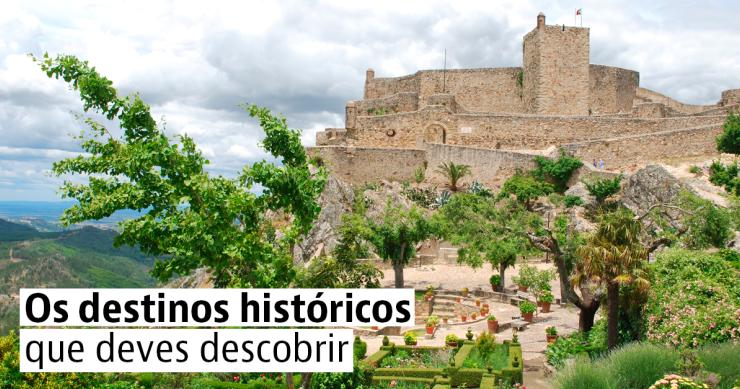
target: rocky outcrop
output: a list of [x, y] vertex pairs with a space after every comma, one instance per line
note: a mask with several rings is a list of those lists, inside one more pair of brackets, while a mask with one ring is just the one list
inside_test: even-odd
[[674, 204], [682, 190], [691, 190], [663, 167], [658, 165], [649, 165], [630, 176], [622, 191], [622, 203], [637, 214], [641, 214], [645, 212], [652, 206], [656, 204]]
[[319, 199], [321, 211], [311, 230], [294, 249], [294, 262], [299, 263], [305, 263], [318, 256], [330, 253], [337, 244], [337, 231], [342, 221], [342, 214], [352, 212], [355, 199], [355, 194], [352, 186], [333, 175], [330, 175], [325, 185], [324, 190]]

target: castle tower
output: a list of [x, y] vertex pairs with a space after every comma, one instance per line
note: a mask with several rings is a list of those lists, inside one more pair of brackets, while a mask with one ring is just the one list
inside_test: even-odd
[[546, 115], [589, 115], [589, 29], [585, 28], [545, 25], [545, 14], [539, 13], [536, 28], [523, 37], [523, 59], [522, 96], [527, 112]]

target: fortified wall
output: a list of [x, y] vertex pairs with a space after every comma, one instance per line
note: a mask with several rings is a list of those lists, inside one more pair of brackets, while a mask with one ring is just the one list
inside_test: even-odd
[[[451, 161], [471, 165], [474, 171], [484, 172], [485, 182], [494, 183], [517, 167], [526, 168], [534, 155], [550, 153], [561, 146], [585, 160], [604, 159], [610, 169], [623, 169], [676, 158], [716, 155], [714, 139], [720, 132], [728, 112], [737, 109], [740, 102], [740, 89], [723, 91], [719, 103], [712, 105], [694, 105], [682, 103], [660, 93], [641, 87], [639, 73], [633, 70], [589, 63], [589, 28], [546, 25], [544, 14], [539, 14], [535, 28], [524, 36], [522, 48], [522, 67], [438, 70], [423, 70], [407, 76], [388, 78], [377, 77], [372, 69], [367, 70], [363, 98], [346, 104], [345, 128], [326, 130], [317, 134], [316, 145], [312, 152], [335, 162], [335, 168], [352, 174], [348, 166], [354, 166], [357, 177], [351, 180], [410, 179], [418, 164], [428, 166], [427, 177], [432, 176], [438, 162]], [[373, 158], [387, 159], [375, 170]], [[414, 164], [402, 167], [396, 164]]]

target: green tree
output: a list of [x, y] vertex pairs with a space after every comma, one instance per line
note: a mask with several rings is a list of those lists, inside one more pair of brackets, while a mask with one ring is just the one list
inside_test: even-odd
[[451, 161], [445, 163], [441, 163], [436, 170], [436, 171], [444, 176], [449, 182], [449, 186], [450, 190], [454, 192], [458, 190], [458, 184], [461, 179], [467, 175], [471, 174], [471, 168], [469, 165], [461, 164], [456, 164]]
[[540, 156], [535, 157], [536, 168], [533, 172], [534, 177], [542, 180], [546, 180], [550, 182], [554, 185], [554, 189], [559, 193], [564, 192], [567, 188], [567, 183], [574, 172], [583, 165], [582, 161], [576, 157], [569, 155], [564, 149], [560, 149], [558, 158], [554, 160]]
[[[282, 163], [280, 167], [264, 161], [248, 166], [234, 179], [212, 174], [204, 170], [208, 162], [197, 149], [193, 139], [185, 135], [178, 136], [176, 142], [169, 138], [152, 117], [149, 106], [137, 95], [120, 97], [109, 79], [102, 76], [86, 62], [71, 56], [45, 57], [38, 61], [48, 77], [61, 78], [79, 93], [85, 110], [99, 113], [109, 120], [117, 121], [124, 134], [117, 138], [102, 124], [88, 118], [86, 122], [91, 131], [80, 136], [81, 145], [86, 154], [62, 160], [53, 164], [53, 173], [66, 177], [81, 175], [88, 178], [86, 184], [68, 180], [61, 187], [62, 197], [78, 200], [76, 204], [64, 212], [62, 220], [66, 225], [107, 217], [119, 210], [130, 209], [141, 211], [143, 215], [122, 222], [116, 244], [137, 245], [146, 253], [162, 258], [154, 266], [152, 274], [163, 282], [175, 274], [184, 275], [199, 267], [211, 269], [216, 287], [285, 287], [293, 280], [292, 248], [301, 235], [307, 231], [320, 210], [317, 200], [322, 191], [326, 176], [322, 168], [314, 175], [309, 170], [306, 154], [300, 142], [300, 131], [287, 128], [286, 118], [273, 116], [267, 109], [252, 105], [245, 107], [250, 116], [257, 118], [266, 135], [261, 145]], [[281, 212], [292, 217], [292, 221], [278, 238], [267, 212]], [[260, 195], [254, 191], [256, 184], [264, 188]]]
[[590, 182], [586, 181], [583, 182], [589, 194], [593, 196], [599, 205], [603, 204], [606, 199], [618, 193], [621, 188], [621, 181], [623, 177], [621, 174], [611, 179], [607, 178], [602, 178], [591, 181]]
[[686, 247], [693, 249], [703, 249], [711, 246], [717, 248], [724, 248], [727, 244], [734, 236], [734, 225], [731, 212], [727, 209], [720, 207], [709, 201], [688, 192], [682, 192], [679, 197], [679, 205], [684, 214], [683, 221], [685, 232], [682, 238]]
[[479, 267], [486, 263], [490, 263], [493, 268], [498, 267], [500, 278], [499, 287], [503, 290], [505, 283], [505, 271], [516, 263], [516, 257], [528, 251], [529, 244], [524, 234], [530, 215], [519, 203], [509, 199], [501, 204], [497, 204], [493, 198], [464, 193], [454, 195], [447, 204], [440, 208], [439, 212], [433, 218], [434, 231], [459, 247], [458, 252], [458, 261], [474, 267]]
[[716, 139], [718, 151], [737, 155], [740, 154], [740, 115], [730, 111], [723, 126], [724, 132]]
[[504, 197], [513, 195], [516, 199], [528, 209], [531, 210], [532, 201], [542, 196], [547, 195], [553, 192], [553, 186], [532, 176], [519, 172], [518, 172], [504, 182], [499, 197]]
[[430, 224], [424, 214], [415, 206], [407, 210], [392, 204], [389, 200], [380, 221], [375, 221], [367, 217], [367, 233], [366, 238], [374, 247], [377, 254], [384, 260], [390, 261], [394, 269], [395, 283], [395, 288], [404, 288], [404, 268], [415, 255], [416, 244], [428, 238], [431, 234]]
[[648, 251], [640, 240], [642, 229], [642, 223], [625, 207], [603, 215], [595, 232], [579, 250], [582, 260], [576, 268], [572, 282], [579, 284], [585, 279], [607, 286], [608, 322], [607, 342], [609, 350], [615, 348], [619, 340], [618, 333], [620, 285], [634, 285], [640, 289], [647, 289], [649, 282], [646, 278], [645, 273]]

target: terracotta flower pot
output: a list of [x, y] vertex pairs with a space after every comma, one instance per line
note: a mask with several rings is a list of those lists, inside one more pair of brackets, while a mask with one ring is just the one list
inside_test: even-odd
[[537, 301], [536, 305], [538, 306], [536, 307], [542, 307], [542, 303], [541, 301]]
[[476, 320], [477, 316], [477, 313], [472, 313], [471, 317], [472, 317], [473, 320]]
[[465, 315], [461, 315], [461, 320], [462, 322], [466, 322], [467, 320], [467, 316]]
[[519, 291], [523, 292], [527, 292], [528, 288], [528, 286], [525, 286], [519, 285], [518, 288]]
[[497, 292], [499, 291], [498, 289], [498, 285], [491, 284], [492, 290], [493, 292]]
[[492, 320], [488, 320], [487, 323], [488, 327], [488, 331], [492, 334], [494, 334], [498, 332], [498, 327], [499, 325], [497, 320], [493, 321]]
[[552, 344], [553, 343], [557, 340], [558, 336], [559, 335], [546, 335], [546, 337], [548, 344]]
[[528, 322], [532, 323], [533, 321], [533, 312], [529, 312], [531, 313], [526, 313], [522, 314], [523, 319]]
[[448, 317], [443, 317], [442, 319], [444, 324], [448, 324]]
[[377, 326], [371, 326], [371, 329], [374, 330], [379, 330], [379, 327]]
[[484, 307], [487, 311], [490, 307], [488, 303], [483, 303], [482, 307], [483, 305], [483, 309]]
[[475, 300], [475, 303], [477, 307], [480, 307], [481, 303], [480, 300]]
[[450, 347], [457, 347], [457, 342], [455, 341], [449, 341], [451, 342], [446, 342], [446, 345]]
[[457, 303], [461, 303], [461, 297], [457, 297], [456, 300]]
[[551, 304], [550, 302], [541, 302], [541, 312], [544, 313], [548, 313], [550, 312]]
[[431, 326], [427, 326], [426, 329], [426, 333], [430, 335], [432, 335], [434, 332], [435, 327]]

